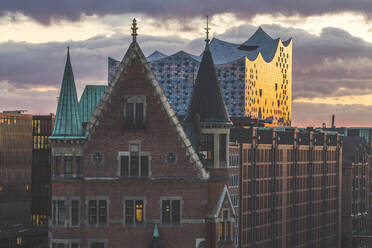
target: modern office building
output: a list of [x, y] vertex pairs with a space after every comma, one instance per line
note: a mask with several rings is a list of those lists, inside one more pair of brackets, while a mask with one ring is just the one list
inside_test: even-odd
[[[210, 44], [210, 51], [212, 55], [219, 81], [230, 117], [247, 117], [264, 121], [266, 125], [287, 126], [291, 125], [292, 79], [292, 40], [283, 41], [279, 38], [273, 39], [260, 27], [249, 39], [241, 44], [235, 44], [213, 38]], [[152, 70], [172, 107], [178, 116], [185, 116], [190, 101], [202, 55], [197, 56], [181, 51], [169, 56], [156, 51], [146, 58]], [[118, 69], [119, 61], [108, 58], [108, 81], [110, 82]]]
[[300, 130], [293, 128], [271, 128], [232, 129], [230, 140], [235, 141], [240, 145], [241, 162], [240, 197], [240, 210], [239, 214], [240, 226], [240, 247], [273, 247], [277, 248], [284, 247], [341, 247], [341, 187], [342, 183], [341, 158], [342, 151], [340, 138], [337, 133], [329, 133], [312, 130]]
[[17, 113], [9, 112], [0, 113], [0, 230], [5, 226], [27, 222], [30, 216], [31, 196], [31, 179], [32, 157], [32, 116], [27, 114]]
[[51, 198], [51, 183], [50, 179], [51, 175], [51, 150], [48, 137], [52, 135], [55, 115], [34, 115], [32, 118], [32, 132], [33, 140], [32, 151], [31, 194], [31, 220], [33, 226], [48, 226], [48, 222], [50, 214]]
[[[50, 221], [50, 247], [87, 247], [91, 248], [126, 247], [234, 247], [234, 230], [235, 212], [229, 189], [230, 170], [229, 159], [229, 139], [231, 123], [218, 82], [208, 42], [200, 64], [192, 99], [183, 126], [182, 126], [144, 56], [137, 42], [136, 24], [134, 19], [132, 30], [133, 41], [120, 64], [118, 70], [97, 105], [92, 100], [87, 108], [78, 103], [69, 53], [68, 54], [61, 88], [53, 134], [50, 138], [52, 150], [52, 215]], [[92, 110], [85, 123], [81, 109]]]

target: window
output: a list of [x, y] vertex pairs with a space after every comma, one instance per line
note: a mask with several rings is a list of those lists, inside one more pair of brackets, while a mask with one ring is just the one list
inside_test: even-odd
[[65, 224], [65, 200], [53, 200], [52, 203], [52, 219], [53, 225], [57, 225], [62, 226]]
[[64, 157], [64, 174], [72, 174], [72, 157]]
[[227, 210], [223, 210], [222, 215], [222, 220], [219, 224], [219, 240], [222, 241], [230, 241], [231, 239], [231, 221], [229, 221], [229, 211]]
[[106, 225], [107, 223], [107, 200], [89, 200], [88, 205], [88, 211], [89, 225]]
[[148, 177], [149, 175], [149, 153], [147, 152], [141, 152], [140, 149], [140, 145], [138, 144], [130, 144], [130, 151], [128, 152], [121, 152], [120, 155], [120, 175], [123, 177]]
[[233, 206], [234, 207], [238, 207], [239, 201], [239, 195], [237, 194], [231, 194], [231, 199]]
[[90, 248], [105, 248], [105, 242], [90, 242], [89, 247]]
[[171, 225], [171, 224], [175, 225], [180, 224], [181, 212], [181, 201], [179, 200], [162, 200], [162, 224], [165, 225]]
[[75, 166], [76, 166], [75, 170], [75, 174], [79, 175], [80, 173], [81, 175], [81, 167], [82, 161], [82, 157], [78, 156], [79, 157], [75, 157]]
[[200, 153], [201, 159], [205, 164], [207, 166], [213, 166], [214, 158], [214, 135], [212, 134], [202, 134], [201, 140], [201, 144]]
[[55, 175], [61, 174], [60, 173], [60, 162], [61, 158], [58, 156], [56, 156], [55, 159]]
[[[239, 154], [230, 154], [229, 159], [229, 165], [233, 167], [239, 166]], [[249, 160], [245, 161], [245, 162], [249, 162], [247, 161]]]
[[144, 221], [144, 200], [140, 199], [136, 199], [132, 200], [125, 200], [124, 203], [124, 208], [125, 214], [124, 212], [125, 220], [125, 224], [130, 225], [138, 224], [142, 224]]
[[80, 215], [79, 212], [80, 207], [79, 204], [80, 206], [79, 200], [72, 200], [71, 203], [71, 225], [74, 226], [78, 226], [79, 224], [80, 219], [79, 216]]
[[219, 154], [221, 166], [226, 166], [226, 153], [227, 149], [226, 144], [226, 134], [220, 134], [219, 137]]
[[140, 95], [136, 96], [125, 96], [124, 110], [124, 114], [125, 126], [134, 128], [135, 127], [142, 127], [145, 122], [145, 112], [146, 100], [146, 96]]
[[230, 187], [238, 187], [239, 185], [239, 175], [237, 174], [233, 174], [235, 175], [230, 175]]

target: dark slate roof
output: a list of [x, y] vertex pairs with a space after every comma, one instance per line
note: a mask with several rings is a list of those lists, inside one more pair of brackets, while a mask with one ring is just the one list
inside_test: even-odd
[[203, 52], [203, 57], [199, 69], [195, 85], [185, 121], [188, 122], [194, 122], [196, 119], [197, 114], [201, 122], [231, 124], [231, 123], [226, 107], [217, 78], [216, 72], [213, 61], [210, 51], [207, 49]]
[[82, 123], [86, 123], [89, 122], [91, 116], [94, 111], [95, 111], [96, 107], [100, 101], [107, 87], [106, 85], [86, 85], [86, 86], [82, 95], [79, 102], [79, 112], [81, 120]]
[[78, 102], [74, 77], [70, 60], [69, 49], [67, 52], [67, 58], [61, 87], [55, 121], [52, 138], [58, 139], [59, 138], [82, 138], [85, 136], [80, 117], [79, 112]]

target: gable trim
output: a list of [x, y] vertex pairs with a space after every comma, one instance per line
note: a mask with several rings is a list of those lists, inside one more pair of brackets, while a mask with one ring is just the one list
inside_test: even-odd
[[227, 185], [225, 185], [221, 193], [220, 197], [211, 214], [206, 217], [210, 218], [217, 219], [220, 213], [225, 196], [227, 195], [228, 200], [231, 208], [232, 210], [232, 215], [235, 216], [235, 210], [232, 203], [229, 191]]

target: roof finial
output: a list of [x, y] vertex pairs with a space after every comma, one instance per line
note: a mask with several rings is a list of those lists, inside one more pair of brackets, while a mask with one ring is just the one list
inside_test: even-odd
[[209, 36], [209, 31], [210, 29], [208, 25], [208, 14], [206, 17], [206, 29], [205, 27], [206, 33], [206, 39], [205, 40], [207, 45], [208, 45], [210, 41]]
[[132, 32], [133, 42], [136, 42], [137, 31], [138, 27], [137, 29], [137, 23], [135, 18], [134, 17], [132, 24], [132, 28], [131, 26]]

